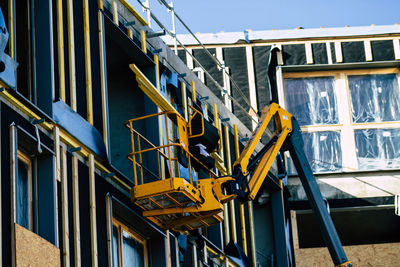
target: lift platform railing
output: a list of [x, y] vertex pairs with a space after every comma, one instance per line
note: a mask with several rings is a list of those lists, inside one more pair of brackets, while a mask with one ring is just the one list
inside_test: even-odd
[[[195, 181], [192, 166], [194, 162], [206, 169], [210, 178], [215, 178], [216, 174], [205, 165], [189, 151], [189, 139], [200, 136], [204, 134], [204, 125], [202, 113], [192, 107], [191, 116], [188, 123], [177, 111], [166, 111], [136, 118], [126, 121], [125, 126], [130, 130], [131, 148], [132, 152], [127, 155], [133, 166], [135, 184], [131, 192], [132, 201], [145, 211], [142, 214], [161, 227], [167, 229], [173, 229], [181, 231], [194, 229], [215, 224], [223, 220], [222, 212], [223, 206], [217, 200], [212, 209], [208, 208], [206, 213], [196, 208], [204, 201], [201, 196], [201, 192], [204, 188], [213, 185], [207, 183], [210, 179], [205, 183], [201, 180]], [[164, 143], [157, 146], [137, 130], [134, 128], [138, 122], [148, 119], [157, 119], [161, 117], [163, 121]], [[200, 133], [193, 133], [191, 124], [195, 116], [201, 116], [202, 125]], [[184, 159], [187, 159], [187, 169], [189, 177], [183, 178], [180, 168]], [[157, 157], [151, 159], [152, 165], [146, 167], [146, 161], [150, 157]]]

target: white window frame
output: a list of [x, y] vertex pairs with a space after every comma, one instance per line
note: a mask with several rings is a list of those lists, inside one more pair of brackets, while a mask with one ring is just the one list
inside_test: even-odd
[[[353, 123], [352, 121], [350, 92], [348, 80], [348, 76], [355, 75], [395, 74], [397, 74], [399, 93], [400, 95], [400, 71], [396, 68], [382, 68], [382, 69], [348, 70], [327, 71], [282, 73], [282, 86], [278, 88], [279, 102], [285, 104], [282, 106], [286, 106], [286, 100], [285, 79], [294, 78], [335, 77], [335, 84], [334, 88], [337, 104], [339, 120], [339, 124], [325, 125], [315, 125], [301, 126], [301, 131], [306, 132], [333, 131], [339, 131], [341, 135], [342, 164], [343, 168], [340, 172], [351, 172], [366, 171], [364, 170], [359, 170], [356, 149], [354, 131], [364, 129], [377, 129], [400, 128], [400, 121], [365, 123]], [[380, 171], [381, 169], [371, 170], [370, 171]]]

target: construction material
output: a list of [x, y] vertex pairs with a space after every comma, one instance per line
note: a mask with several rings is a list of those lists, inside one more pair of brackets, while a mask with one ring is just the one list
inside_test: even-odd
[[33, 266], [54, 267], [61, 266], [60, 257], [60, 249], [59, 249], [49, 242], [36, 234], [19, 225], [15, 223], [14, 225], [15, 229], [15, 249], [16, 253], [15, 266]]

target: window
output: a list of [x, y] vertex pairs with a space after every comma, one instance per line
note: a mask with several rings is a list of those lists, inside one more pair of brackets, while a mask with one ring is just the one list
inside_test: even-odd
[[113, 266], [126, 267], [143, 267], [148, 266], [147, 240], [117, 220], [118, 219], [113, 218], [112, 236], [113, 258]]
[[289, 112], [293, 114], [302, 127], [305, 152], [308, 159], [314, 172], [327, 172], [338, 171], [342, 169], [341, 144], [340, 131], [331, 131], [331, 126], [339, 124], [339, 116], [337, 100], [335, 92], [336, 81], [334, 76], [326, 76], [324, 77], [298, 78], [293, 78], [285, 79], [285, 86], [286, 106]]
[[395, 69], [383, 69], [381, 70], [357, 70], [307, 73], [285, 73], [284, 87], [285, 103], [287, 110], [293, 114], [299, 122], [303, 133], [304, 146], [306, 155], [315, 173], [345, 171], [389, 169], [400, 168], [400, 115], [399, 71]]
[[18, 174], [16, 178], [16, 222], [20, 225], [30, 230], [33, 230], [33, 215], [32, 180], [32, 161], [30, 157], [18, 150]]

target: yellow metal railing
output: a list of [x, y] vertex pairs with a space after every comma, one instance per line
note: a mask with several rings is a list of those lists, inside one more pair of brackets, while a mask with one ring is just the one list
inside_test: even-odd
[[[205, 168], [208, 172], [210, 177], [214, 177], [217, 175], [206, 166], [189, 151], [189, 144], [188, 139], [192, 137], [188, 132], [188, 125], [183, 117], [178, 113], [174, 111], [165, 111], [136, 118], [126, 121], [125, 126], [130, 130], [131, 152], [126, 156], [133, 163], [134, 179], [135, 186], [146, 183], [144, 175], [145, 171], [149, 172], [152, 176], [158, 180], [162, 180], [164, 176], [163, 173], [162, 162], [166, 162], [168, 167], [165, 174], [168, 175], [168, 178], [180, 177], [180, 172], [178, 156], [179, 150], [188, 162], [188, 173], [191, 185], [193, 185], [193, 171], [191, 166], [193, 161]], [[162, 116], [165, 124], [164, 134], [165, 134], [164, 144], [156, 146], [138, 131], [134, 129], [134, 124], [140, 121], [147, 119], [153, 118]], [[157, 176], [145, 167], [143, 162], [144, 154], [153, 151], [156, 153], [157, 163]], [[202, 116], [201, 113], [193, 108], [194, 111], [192, 115], [191, 119], [195, 116]], [[199, 136], [204, 134], [204, 124], [202, 124], [202, 133], [193, 136]], [[172, 131], [177, 131], [177, 137], [171, 136]], [[153, 165], [151, 169], [155, 169]]]

